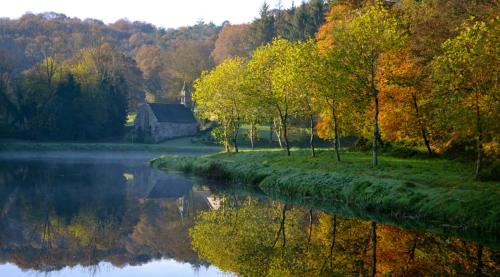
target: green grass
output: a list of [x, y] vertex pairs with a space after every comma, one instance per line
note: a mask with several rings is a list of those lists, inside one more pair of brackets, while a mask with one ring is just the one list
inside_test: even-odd
[[161, 152], [165, 152], [193, 154], [207, 154], [220, 151], [221, 147], [217, 146], [209, 146], [191, 142], [191, 138], [180, 138], [178, 139], [172, 139], [159, 144], [137, 144], [122, 142], [101, 142], [91, 143], [83, 142], [79, 143], [73, 142], [12, 142], [0, 143], [0, 152], [14, 151], [140, 151]]
[[166, 155], [152, 161], [151, 164], [157, 168], [178, 170], [202, 176], [228, 180], [255, 186], [270, 192], [275, 192], [292, 197], [309, 197], [319, 201], [340, 203], [360, 210], [402, 218], [412, 218], [419, 221], [436, 222], [443, 224], [451, 224], [459, 228], [479, 230], [496, 233], [500, 232], [500, 184], [496, 182], [478, 182], [473, 180], [473, 166], [447, 160], [399, 158], [388, 156], [380, 156], [380, 167], [372, 168], [369, 154], [360, 152], [342, 152], [343, 162], [336, 162], [332, 151], [320, 150], [317, 158], [311, 158], [309, 152], [304, 150], [294, 150], [291, 157], [286, 157], [282, 151], [272, 150], [261, 150], [238, 153], [222, 153], [201, 157], [187, 157]]

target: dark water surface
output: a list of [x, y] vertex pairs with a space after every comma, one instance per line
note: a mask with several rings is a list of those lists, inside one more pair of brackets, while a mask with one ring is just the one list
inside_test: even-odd
[[173, 173], [167, 173], [149, 168], [146, 161], [158, 153], [103, 154], [87, 153], [49, 153], [33, 155], [26, 154], [0, 157], [0, 276], [212, 276], [231, 275], [258, 276], [365, 276], [377, 275], [410, 276], [476, 275], [495, 276], [500, 275], [500, 251], [494, 246], [481, 244], [474, 241], [440, 235], [425, 231], [407, 230], [397, 227], [309, 208], [269, 199], [262, 195], [228, 188], [223, 186]]

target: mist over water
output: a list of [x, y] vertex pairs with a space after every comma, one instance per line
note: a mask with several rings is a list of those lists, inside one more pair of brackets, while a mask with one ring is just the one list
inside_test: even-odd
[[[150, 168], [147, 161], [161, 153], [145, 152], [91, 152], [60, 151], [56, 152], [21, 152], [0, 154], [0, 276], [174, 276], [218, 276], [235, 273], [252, 276], [274, 275], [281, 276], [293, 274], [297, 276], [365, 275], [370, 272], [374, 254], [377, 259], [376, 268], [379, 273], [409, 274], [413, 276], [442, 275], [472, 275], [478, 271], [486, 275], [494, 275], [499, 269], [499, 251], [473, 241], [436, 235], [426, 231], [408, 230], [384, 224], [367, 221], [270, 199], [266, 196], [209, 181], [161, 171]], [[370, 235], [374, 230], [377, 237], [376, 243]]]
[[144, 164], [149, 160], [164, 154], [164, 152], [128, 151], [130, 152], [107, 151], [109, 152], [101, 151], [97, 152], [85, 151], [87, 152], [79, 151], [8, 151], [4, 152], [0, 152], [0, 161], [14, 161], [18, 160], [31, 161], [52, 161], [62, 163], [73, 163], [77, 162], [98, 163], [106, 162], [125, 163]]

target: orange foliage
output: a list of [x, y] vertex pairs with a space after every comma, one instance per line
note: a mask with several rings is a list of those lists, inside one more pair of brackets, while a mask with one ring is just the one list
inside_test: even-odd
[[420, 100], [418, 96], [422, 92], [418, 86], [419, 76], [421, 75], [420, 68], [416, 65], [415, 61], [411, 58], [407, 49], [404, 49], [399, 51], [390, 53], [385, 53], [381, 58], [381, 64], [385, 65], [380, 69], [381, 87], [379, 87], [380, 93], [380, 125], [383, 132], [382, 134], [384, 138], [393, 141], [398, 140], [419, 139], [420, 125], [416, 114], [414, 97], [419, 105]]
[[325, 24], [321, 25], [316, 35], [318, 49], [322, 52], [324, 52], [332, 48], [334, 44], [333, 45], [334, 40], [332, 32], [332, 29], [348, 20], [348, 16], [353, 9], [349, 5], [341, 4], [336, 5], [332, 5], [326, 17]]
[[332, 119], [332, 115], [331, 113], [323, 112], [322, 114], [321, 112], [319, 119], [317, 120], [316, 129], [318, 137], [325, 140], [332, 139], [333, 130]]
[[225, 59], [238, 56], [245, 57], [249, 55], [250, 43], [248, 35], [250, 25], [246, 24], [242, 24], [240, 25], [225, 25], [221, 31], [215, 43], [215, 47], [212, 52], [212, 56], [216, 64], [222, 63]]

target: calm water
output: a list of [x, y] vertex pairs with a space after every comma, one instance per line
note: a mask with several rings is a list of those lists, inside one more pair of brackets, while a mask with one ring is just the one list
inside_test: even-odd
[[373, 274], [401, 276], [458, 275], [480, 275], [495, 276], [500, 274], [500, 252], [495, 245], [483, 245], [472, 240], [444, 236], [425, 231], [406, 230], [393, 226], [335, 214], [269, 199], [259, 194], [242, 191], [173, 173], [166, 173], [149, 168], [145, 161], [156, 154], [124, 154], [119, 157], [109, 155], [55, 153], [36, 157], [26, 154], [0, 158], [0, 276], [217, 276], [230, 275], [259, 276], [360, 276]]

